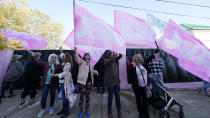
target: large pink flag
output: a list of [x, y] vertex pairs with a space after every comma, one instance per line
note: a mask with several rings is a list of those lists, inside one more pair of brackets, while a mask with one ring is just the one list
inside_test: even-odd
[[148, 25], [146, 21], [140, 18], [134, 16], [128, 13], [120, 11], [115, 11], [115, 25], [116, 31], [117, 29], [125, 40], [125, 42], [129, 44], [142, 45], [146, 45], [147, 47], [154, 48], [156, 47], [155, 43], [155, 39], [156, 35], [153, 31], [151, 27]]
[[104, 21], [103, 20], [96, 17], [83, 8], [77, 5], [75, 5], [75, 45], [85, 45], [99, 48], [112, 50], [113, 51], [124, 54], [126, 53], [126, 50], [124, 41], [120, 35], [114, 29], [114, 28], [109, 25]]
[[76, 45], [76, 46], [78, 49], [78, 53], [82, 56], [84, 56], [85, 53], [89, 53], [90, 55], [90, 61], [92, 64], [96, 64], [99, 60], [105, 51], [104, 49], [94, 47], [90, 46]]
[[74, 45], [74, 32], [73, 30], [69, 35], [64, 42], [64, 44], [68, 46], [69, 48], [74, 49], [74, 46], [76, 46], [78, 49], [78, 53], [82, 56], [84, 56], [85, 53], [89, 53], [91, 58], [90, 57], [90, 61], [92, 64], [96, 64], [101, 57], [105, 51], [104, 49], [91, 46], [80, 45]]
[[9, 40], [17, 39], [23, 46], [26, 50], [38, 50], [46, 48], [47, 44], [47, 41], [45, 39], [35, 35], [23, 32], [19, 32], [11, 30], [6, 30], [6, 32], [2, 34]]
[[198, 39], [191, 35], [187, 32], [183, 30], [176, 24], [172, 21], [170, 20], [164, 34], [160, 44], [160, 48], [164, 50], [170, 54], [178, 58], [179, 62], [179, 65], [184, 69], [200, 78], [204, 80], [209, 81], [210, 73], [210, 50]]
[[69, 48], [74, 49], [74, 31], [72, 31], [65, 40], [64, 43], [64, 44], [68, 46]]

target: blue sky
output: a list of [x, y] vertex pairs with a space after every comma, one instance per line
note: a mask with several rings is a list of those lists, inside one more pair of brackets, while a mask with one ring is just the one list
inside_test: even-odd
[[[199, 16], [208, 17], [210, 18], [210, 8], [206, 8], [191, 6], [175, 4], [159, 2], [155, 0], [90, 0], [88, 1], [93, 1], [109, 3], [121, 5], [134, 7], [138, 8], [147, 9], [166, 12], [170, 12], [195, 16]], [[29, 3], [31, 8], [40, 10], [42, 12], [48, 15], [52, 18], [53, 21], [61, 22], [64, 26], [64, 34], [63, 36], [65, 40], [65, 38], [73, 29], [73, 0], [27, 0]], [[147, 12], [143, 11], [136, 10], [124, 8], [105, 6], [107, 5], [101, 5], [83, 2], [81, 1], [75, 0], [76, 3], [89, 11], [96, 16], [99, 17], [107, 22], [111, 25], [113, 26], [114, 24], [114, 10], [121, 10], [127, 12], [144, 19], [146, 20], [147, 18], [146, 16]], [[170, 15], [150, 12], [151, 13], [157, 17], [167, 22], [170, 18], [178, 24], [183, 23], [193, 24], [204, 25], [209, 25], [210, 27], [210, 19], [206, 19], [187, 17]], [[169, 0], [171, 1], [182, 2], [194, 4], [198, 4], [208, 6], [210, 6], [210, 4], [209, 0]]]

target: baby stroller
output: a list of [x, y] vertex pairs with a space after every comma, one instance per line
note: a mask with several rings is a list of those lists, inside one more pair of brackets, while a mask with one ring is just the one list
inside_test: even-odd
[[158, 80], [158, 77], [154, 77], [152, 78], [148, 78], [152, 86], [151, 93], [152, 91], [152, 96], [149, 100], [149, 104], [151, 104], [155, 109], [159, 110], [159, 118], [170, 118], [170, 113], [169, 115], [168, 109], [172, 107], [174, 105], [178, 105], [179, 107], [179, 116], [180, 118], [184, 118], [183, 106], [179, 103], [175, 97], [174, 97], [168, 92], [167, 91], [161, 84]]

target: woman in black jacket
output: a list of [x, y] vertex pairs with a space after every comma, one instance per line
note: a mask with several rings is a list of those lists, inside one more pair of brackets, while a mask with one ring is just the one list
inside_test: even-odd
[[146, 69], [142, 66], [143, 62], [143, 59], [141, 55], [139, 54], [135, 54], [133, 58], [133, 62], [130, 66], [128, 73], [129, 80], [131, 81], [132, 87], [135, 94], [137, 106], [139, 114], [139, 118], [149, 118], [149, 114], [147, 105], [146, 100], [147, 99], [146, 96], [146, 91], [145, 91], [147, 84], [147, 73]]

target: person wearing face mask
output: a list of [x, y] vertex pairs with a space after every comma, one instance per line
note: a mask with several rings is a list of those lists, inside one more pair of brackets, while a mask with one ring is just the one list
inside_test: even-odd
[[159, 49], [156, 49], [153, 57], [150, 61], [148, 65], [148, 68], [150, 72], [148, 75], [149, 78], [152, 78], [156, 80], [160, 85], [164, 87], [163, 80], [163, 71], [162, 73], [163, 69], [163, 63], [160, 58], [159, 51]]
[[94, 76], [95, 74], [98, 75], [98, 73], [95, 69], [94, 71], [93, 65], [90, 62], [90, 55], [89, 53], [85, 53], [83, 59], [79, 57], [78, 52], [77, 54], [77, 49], [76, 46], [74, 50], [75, 52], [75, 60], [76, 62], [79, 66], [79, 70], [77, 80], [78, 85], [79, 83], [79, 92], [80, 96], [79, 105], [80, 109], [79, 116], [77, 117], [82, 118], [83, 118], [83, 108], [84, 98], [86, 95], [86, 114], [87, 118], [90, 118], [91, 115], [89, 107], [90, 107], [90, 100], [91, 88], [93, 85], [94, 80]]

